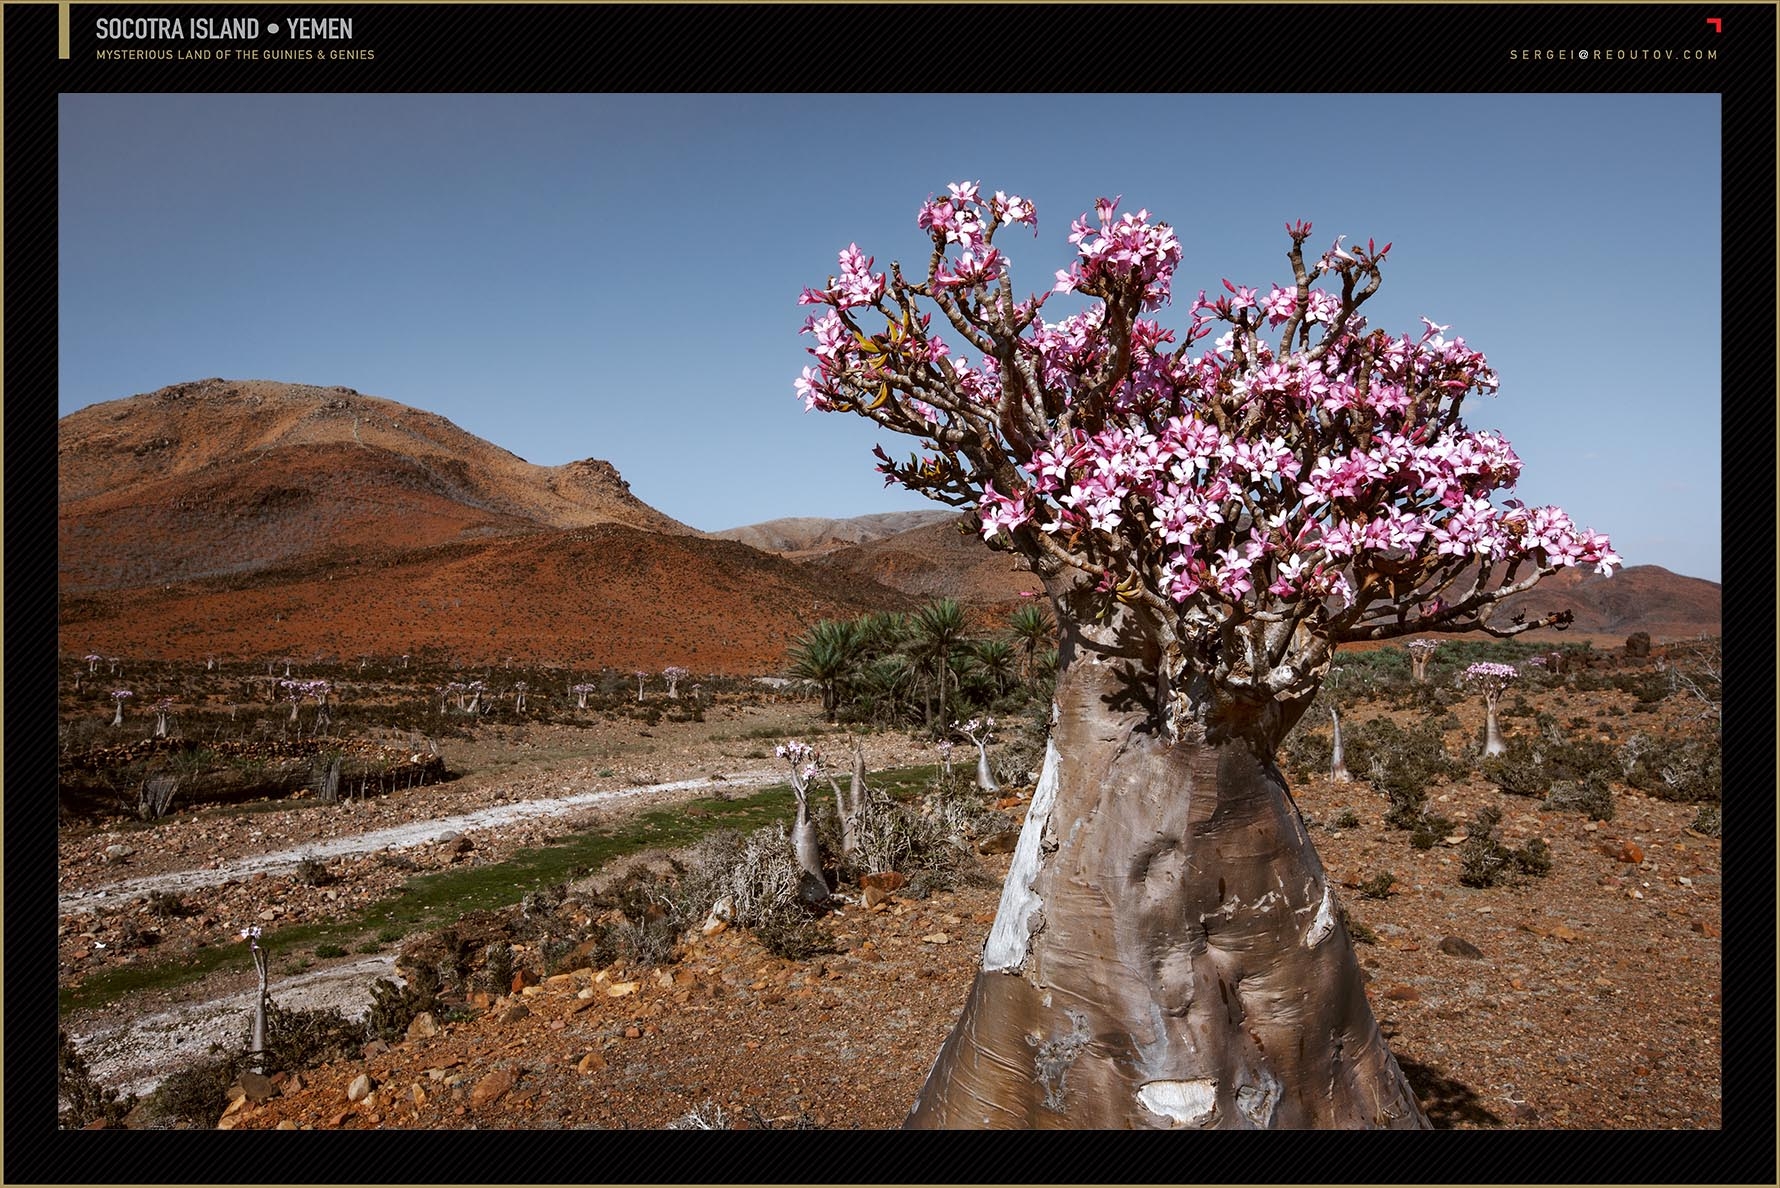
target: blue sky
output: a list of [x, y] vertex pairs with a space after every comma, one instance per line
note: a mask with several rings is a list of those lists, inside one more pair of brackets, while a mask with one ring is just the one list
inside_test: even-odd
[[[536, 464], [608, 458], [642, 499], [690, 525], [713, 530], [785, 515], [849, 515], [933, 505], [882, 484], [868, 455], [878, 433], [859, 417], [803, 413], [791, 383], [806, 361], [800, 288], [825, 282], [849, 241], [878, 258], [925, 262], [926, 243], [913, 218], [925, 196], [966, 178], [1034, 200], [1040, 232], [1003, 233], [1017, 291], [1042, 290], [1069, 260], [1068, 223], [1104, 193], [1172, 222], [1186, 249], [1175, 291], [1286, 280], [1286, 220], [1314, 221], [1313, 250], [1341, 235], [1395, 242], [1371, 324], [1401, 333], [1425, 313], [1486, 352], [1502, 377], [1500, 396], [1467, 405], [1468, 424], [1504, 431], [1525, 461], [1520, 497], [1563, 505], [1581, 523], [1610, 533], [1625, 561], [1720, 579], [1720, 112], [1718, 96], [579, 96], [64, 95], [60, 107], [60, 413], [212, 374], [349, 387], [430, 410]], [[1164, 317], [1184, 326], [1184, 301]]]

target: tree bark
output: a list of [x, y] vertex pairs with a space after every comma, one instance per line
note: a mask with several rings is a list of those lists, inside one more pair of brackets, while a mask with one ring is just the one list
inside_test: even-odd
[[1499, 729], [1497, 717], [1498, 700], [1496, 696], [1486, 694], [1486, 738], [1483, 754], [1487, 756], [1500, 756], [1507, 754], [1507, 748]]
[[1428, 1124], [1375, 1023], [1334, 895], [1273, 757], [1276, 744], [1309, 701], [1261, 706], [1249, 719], [1223, 705], [1197, 705], [1197, 728], [1172, 743], [1158, 723], [1152, 662], [1127, 648], [1123, 659], [1066, 643], [1050, 744], [979, 972], [959, 1021], [945, 1043], [907, 1120], [907, 1128], [1425, 1128]]

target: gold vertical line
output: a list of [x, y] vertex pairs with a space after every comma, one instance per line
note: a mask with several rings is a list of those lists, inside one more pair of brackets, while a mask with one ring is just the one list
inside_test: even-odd
[[71, 17], [69, 0], [61, 0], [58, 4], [58, 55], [60, 59], [70, 59], [70, 33]]

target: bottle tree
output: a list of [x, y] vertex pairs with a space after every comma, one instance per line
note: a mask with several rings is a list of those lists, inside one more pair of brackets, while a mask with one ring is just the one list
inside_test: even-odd
[[[853, 412], [923, 443], [905, 463], [877, 450], [886, 479], [979, 514], [985, 539], [1024, 554], [1043, 584], [1060, 626], [1059, 674], [1043, 767], [972, 991], [907, 1120], [916, 1127], [1414, 1127], [1427, 1125], [1371, 1014], [1336, 901], [1274, 758], [1284, 736], [1309, 705], [1339, 643], [1480, 629], [1500, 637], [1566, 621], [1561, 613], [1495, 624], [1495, 607], [1563, 565], [1618, 563], [1606, 537], [1577, 529], [1561, 510], [1491, 497], [1514, 486], [1521, 463], [1503, 437], [1464, 424], [1462, 401], [1498, 383], [1483, 355], [1430, 321], [1415, 335], [1370, 329], [1361, 309], [1378, 290], [1390, 244], [1304, 255], [1310, 224], [1288, 225], [1291, 280], [1266, 292], [1233, 284], [1189, 302], [1181, 332], [1161, 324], [1183, 248], [1170, 225], [1104, 199], [1071, 225], [1075, 259], [1049, 292], [1018, 299], [997, 232], [1037, 222], [1031, 202], [961, 182], [922, 205], [916, 222], [931, 244], [920, 273], [880, 272], [855, 244], [840, 253], [839, 276], [802, 294], [814, 362], [795, 383], [807, 409]], [[1052, 300], [1075, 308], [1054, 322], [1040, 316]]]

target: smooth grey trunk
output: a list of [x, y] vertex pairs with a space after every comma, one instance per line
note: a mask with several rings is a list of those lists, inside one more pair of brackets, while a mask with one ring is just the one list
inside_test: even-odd
[[116, 701], [116, 708], [112, 725], [120, 727], [123, 723], [123, 701], [120, 699]]
[[155, 737], [160, 738], [166, 737], [167, 731], [167, 716], [164, 712], [156, 711], [157, 714], [156, 725], [154, 733]]
[[1428, 1125], [1372, 1014], [1337, 901], [1274, 759], [1276, 746], [1310, 700], [1238, 702], [1198, 684], [1189, 685], [1177, 742], [1159, 722], [1153, 654], [1141, 642], [1066, 621], [1051, 741], [978, 974], [965, 1005], [904, 1125], [910, 1128], [1424, 1128]]
[[1410, 655], [1412, 670], [1412, 682], [1426, 684], [1427, 680], [1427, 667], [1430, 656], [1411, 651]]
[[266, 1033], [266, 1008], [269, 997], [269, 970], [267, 953], [255, 943], [253, 950], [253, 957], [258, 980], [258, 993], [256, 997], [249, 1050], [253, 1057], [253, 1071], [263, 1074]]
[[791, 835], [792, 846], [795, 859], [802, 875], [801, 895], [807, 901], [823, 901], [828, 897], [827, 884], [822, 865], [819, 838], [809, 810], [808, 789], [800, 773], [793, 772], [792, 783], [797, 808]]
[[973, 739], [978, 753], [978, 760], [976, 776], [977, 785], [981, 791], [992, 793], [999, 792], [1001, 789], [992, 772], [987, 758], [986, 745], [982, 740]]
[[1339, 714], [1335, 706], [1331, 705], [1329, 710], [1333, 723], [1333, 737], [1331, 767], [1331, 780], [1340, 783], [1351, 782], [1351, 776], [1344, 762], [1344, 751]]
[[1486, 692], [1486, 738], [1483, 752], [1484, 756], [1499, 756], [1507, 753], [1507, 748], [1499, 730], [1497, 717], [1498, 695]]

